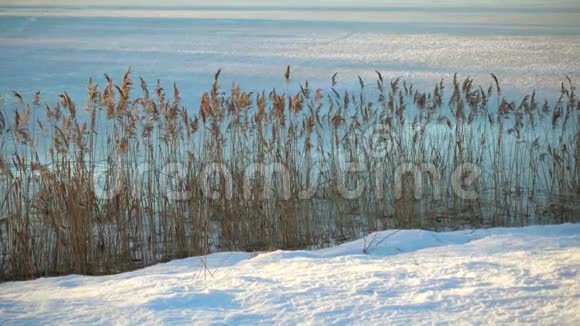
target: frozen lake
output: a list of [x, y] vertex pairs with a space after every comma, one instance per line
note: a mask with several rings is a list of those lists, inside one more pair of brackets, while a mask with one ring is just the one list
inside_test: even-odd
[[127, 67], [131, 66], [135, 76], [141, 76], [151, 83], [160, 78], [167, 89], [176, 81], [189, 108], [197, 108], [197, 97], [210, 87], [213, 72], [223, 67], [223, 85], [227, 88], [232, 80], [239, 82], [244, 89], [285, 88], [283, 72], [286, 65], [293, 65], [293, 81], [309, 80], [315, 87], [327, 88], [332, 74], [338, 72], [343, 86], [355, 85], [357, 75], [373, 80], [377, 69], [387, 78], [403, 77], [425, 87], [443, 78], [449, 80], [456, 71], [463, 77], [470, 75], [486, 85], [490, 82], [489, 73], [493, 72], [500, 77], [504, 88], [518, 95], [536, 88], [542, 95], [559, 90], [560, 81], [567, 75], [578, 81], [580, 74], [578, 55], [580, 51], [580, 6], [572, 4], [547, 8], [528, 6], [466, 8], [447, 5], [443, 7], [391, 6], [361, 8], [339, 7], [282, 8], [278, 7], [233, 8], [229, 7], [173, 7], [169, 9], [150, 7], [0, 7], [0, 94], [7, 99], [12, 89], [30, 98], [36, 90], [41, 90], [45, 101], [53, 102], [66, 89], [78, 103], [84, 101], [87, 81], [90, 75], [102, 85], [105, 72], [118, 82]]

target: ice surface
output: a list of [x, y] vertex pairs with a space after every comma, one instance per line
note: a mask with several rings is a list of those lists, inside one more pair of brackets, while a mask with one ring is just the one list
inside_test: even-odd
[[[166, 10], [139, 8], [80, 9], [62, 8], [0, 8], [0, 95], [9, 100], [10, 90], [15, 90], [29, 98], [38, 90], [42, 91], [44, 101], [51, 103], [66, 89], [79, 104], [85, 100], [86, 84], [90, 75], [103, 85], [103, 74], [108, 73], [118, 82], [127, 67], [131, 66], [136, 75], [142, 76], [152, 84], [160, 78], [168, 89], [174, 80], [181, 87], [184, 104], [193, 109], [197, 108], [200, 94], [209, 88], [214, 72], [223, 67], [223, 86], [228, 87], [233, 79], [249, 90], [277, 88], [285, 89], [283, 72], [286, 65], [293, 65], [293, 87], [307, 78], [314, 87], [328, 88], [331, 74], [338, 72], [341, 86], [356, 87], [358, 74], [367, 79], [375, 78], [375, 70], [381, 71], [386, 78], [404, 77], [422, 86], [429, 86], [443, 78], [449, 80], [456, 71], [463, 77], [470, 75], [485, 86], [491, 82], [490, 71], [499, 76], [505, 89], [518, 96], [535, 88], [543, 95], [550, 90], [558, 92], [560, 82], [568, 75], [576, 80], [580, 77], [578, 55], [580, 48], [580, 10], [577, 6], [542, 8], [496, 4], [485, 8], [454, 7], [447, 2], [441, 6], [401, 6], [382, 8], [331, 8], [299, 9], [260, 7], [244, 10], [228, 8], [181, 8]], [[98, 17], [86, 17], [88, 12], [95, 12]], [[181, 14], [178, 19], [171, 12]]]
[[[575, 325], [579, 324], [580, 292], [580, 224], [555, 225], [436, 233], [416, 230], [386, 231], [370, 235], [363, 239], [332, 248], [315, 251], [279, 251], [259, 254], [239, 253], [214, 254], [207, 257], [208, 272], [205, 279], [199, 258], [188, 258], [118, 275], [95, 277], [74, 275], [0, 284], [0, 324], [22, 323], [67, 324], [73, 321], [80, 324], [209, 323], [249, 324], [264, 323], [290, 324], [303, 323], [326, 324], [430, 324], [434, 322], [501, 324], [521, 323]], [[368, 254], [362, 254], [366, 246]]]

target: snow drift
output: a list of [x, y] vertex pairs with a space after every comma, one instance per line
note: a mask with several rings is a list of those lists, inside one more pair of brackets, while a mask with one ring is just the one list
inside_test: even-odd
[[235, 252], [213, 254], [207, 257], [190, 258], [157, 265], [142, 270], [110, 276], [92, 277], [76, 275], [0, 284], [0, 324], [42, 323], [47, 324], [76, 323], [107, 324], [173, 323], [284, 324], [308, 323], [367, 324], [428, 324], [432, 322], [473, 323], [523, 323], [578, 324], [580, 303], [580, 223], [553, 226], [536, 226], [521, 228], [502, 228], [438, 233], [415, 230], [387, 231], [372, 234], [363, 239], [326, 249], [311, 251], [278, 251], [260, 254]]

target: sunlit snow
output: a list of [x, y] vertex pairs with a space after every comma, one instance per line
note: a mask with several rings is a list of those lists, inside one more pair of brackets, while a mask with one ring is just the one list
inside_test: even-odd
[[522, 323], [573, 325], [579, 323], [580, 294], [580, 224], [505, 229], [471, 230], [441, 233], [414, 230], [386, 231], [370, 235], [366, 238], [332, 248], [315, 251], [280, 251], [265, 253], [224, 253], [207, 256], [207, 272], [202, 267], [200, 258], [189, 258], [117, 275], [92, 277], [76, 275], [0, 284], [0, 323], [37, 323], [58, 325], [72, 321], [82, 324], [105, 323], [131, 324], [154, 323], [210, 323], [253, 324], [266, 321], [284, 324], [308, 323], [321, 324], [430, 324], [434, 322], [504, 324], [517, 322]]

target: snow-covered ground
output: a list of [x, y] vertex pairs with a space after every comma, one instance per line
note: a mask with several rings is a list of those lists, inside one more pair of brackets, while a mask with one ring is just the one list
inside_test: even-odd
[[279, 251], [259, 254], [243, 253], [226, 253], [214, 254], [207, 257], [208, 270], [201, 269], [201, 258], [189, 258], [114, 276], [90, 277], [76, 275], [0, 284], [0, 324], [112, 324], [172, 323], [283, 324], [309, 323], [316, 324], [429, 324], [433, 322], [501, 324], [524, 323], [566, 325], [580, 325], [580, 223], [554, 226], [539, 226], [436, 233], [416, 230], [386, 231], [332, 248], [314, 251]]

